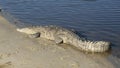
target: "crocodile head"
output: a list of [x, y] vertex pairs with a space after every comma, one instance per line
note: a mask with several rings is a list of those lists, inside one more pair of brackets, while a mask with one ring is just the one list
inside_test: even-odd
[[17, 28], [17, 31], [28, 34], [33, 34], [37, 33], [37, 32], [30, 28]]

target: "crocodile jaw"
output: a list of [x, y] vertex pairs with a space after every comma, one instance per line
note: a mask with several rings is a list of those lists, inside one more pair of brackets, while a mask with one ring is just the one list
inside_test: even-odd
[[33, 34], [38, 33], [32, 29], [28, 28], [17, 28], [17, 31], [28, 34]]

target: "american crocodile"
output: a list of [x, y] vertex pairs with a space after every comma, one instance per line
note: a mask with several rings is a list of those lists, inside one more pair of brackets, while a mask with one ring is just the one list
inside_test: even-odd
[[42, 37], [50, 40], [54, 40], [57, 44], [62, 43], [64, 43], [72, 45], [82, 50], [89, 52], [103, 52], [108, 51], [110, 47], [110, 43], [105, 41], [96, 41], [82, 40], [77, 34], [72, 31], [62, 27], [50, 25], [48, 26], [37, 26], [31, 27], [21, 28], [17, 28], [17, 31], [28, 34], [29, 36], [37, 38], [38, 37]]

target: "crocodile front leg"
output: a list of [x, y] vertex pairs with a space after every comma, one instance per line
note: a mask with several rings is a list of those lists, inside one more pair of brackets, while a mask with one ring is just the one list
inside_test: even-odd
[[32, 38], [36, 38], [40, 37], [40, 33], [38, 31], [37, 33], [31, 34], [29, 34], [29, 37]]

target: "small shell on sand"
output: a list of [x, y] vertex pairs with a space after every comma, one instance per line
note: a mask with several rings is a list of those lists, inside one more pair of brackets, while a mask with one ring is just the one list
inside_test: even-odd
[[12, 54], [8, 53], [9, 54], [2, 53], [4, 54], [0, 54], [0, 59], [6, 58], [10, 56]]

